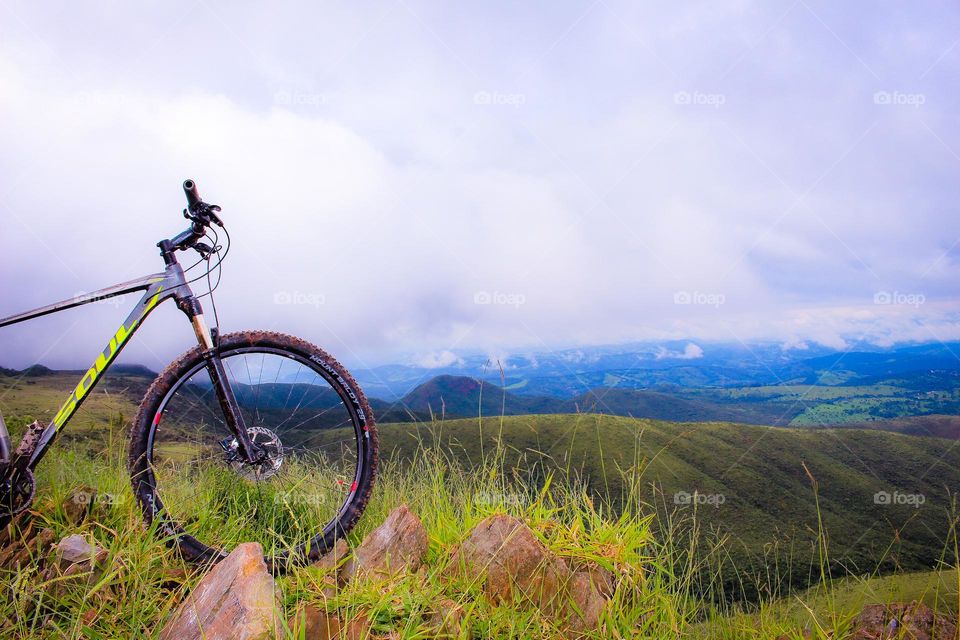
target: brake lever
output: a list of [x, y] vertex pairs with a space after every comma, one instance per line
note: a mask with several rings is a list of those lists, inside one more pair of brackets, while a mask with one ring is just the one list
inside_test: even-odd
[[212, 255], [220, 250], [221, 246], [212, 247], [202, 242], [198, 242], [193, 245], [193, 247], [200, 255], [204, 260], [209, 259]]
[[208, 204], [201, 201], [191, 208], [182, 210], [184, 217], [190, 220], [206, 224], [213, 223], [223, 228], [223, 222], [217, 214], [217, 212], [221, 211], [221, 207], [217, 205]]

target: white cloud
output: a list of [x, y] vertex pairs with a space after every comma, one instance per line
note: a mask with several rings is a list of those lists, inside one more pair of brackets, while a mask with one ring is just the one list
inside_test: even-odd
[[431, 369], [449, 367], [455, 365], [461, 365], [464, 361], [453, 352], [448, 350], [428, 353], [414, 358], [414, 364], [421, 367]]
[[681, 360], [702, 358], [704, 353], [702, 348], [698, 345], [693, 343], [687, 343], [682, 351], [671, 351], [663, 347], [658, 347], [654, 357], [658, 360], [665, 359], [681, 359]]

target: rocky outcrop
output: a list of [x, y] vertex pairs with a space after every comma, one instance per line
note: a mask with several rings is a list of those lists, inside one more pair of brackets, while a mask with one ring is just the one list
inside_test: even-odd
[[413, 572], [422, 567], [428, 548], [428, 540], [426, 531], [421, 521], [405, 504], [393, 510], [382, 524], [370, 533], [355, 551], [353, 557], [344, 565], [343, 574], [346, 579], [350, 579], [360, 574], [371, 575], [389, 575], [404, 571]]
[[280, 607], [276, 585], [265, 565], [261, 546], [255, 542], [240, 545], [223, 560], [211, 569], [191, 592], [173, 615], [160, 634], [161, 640], [218, 640], [222, 639], [255, 640], [281, 637]]
[[954, 640], [958, 637], [956, 620], [937, 614], [927, 606], [921, 603], [914, 602], [909, 604], [867, 605], [854, 621], [851, 637], [855, 640], [883, 640], [897, 638], [909, 640]]
[[478, 581], [487, 597], [495, 603], [514, 600], [526, 601], [568, 631], [568, 635], [575, 636], [580, 632], [597, 628], [606, 600], [600, 589], [608, 589], [589, 571], [574, 571], [560, 558], [547, 549], [524, 523], [510, 516], [498, 515], [487, 518], [476, 526], [452, 557], [448, 573]]

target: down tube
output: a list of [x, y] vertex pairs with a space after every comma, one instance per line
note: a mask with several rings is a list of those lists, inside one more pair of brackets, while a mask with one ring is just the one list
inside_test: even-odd
[[74, 390], [68, 397], [48, 426], [44, 429], [37, 447], [30, 460], [29, 465], [32, 469], [43, 455], [55, 435], [63, 428], [83, 402], [135, 332], [147, 316], [160, 302], [173, 295], [173, 290], [164, 291], [164, 285], [158, 284], [149, 289], [135, 308], [111, 338], [109, 343], [84, 375]]

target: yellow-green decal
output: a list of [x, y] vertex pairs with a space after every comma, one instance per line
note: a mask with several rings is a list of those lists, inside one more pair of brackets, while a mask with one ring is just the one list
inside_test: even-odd
[[78, 404], [82, 401], [98, 379], [147, 314], [155, 307], [159, 300], [159, 292], [146, 303], [143, 313], [128, 327], [121, 325], [104, 351], [99, 354], [95, 362], [84, 375], [74, 391], [60, 409], [53, 420], [57, 429], [61, 428], [72, 415], [76, 409]]

